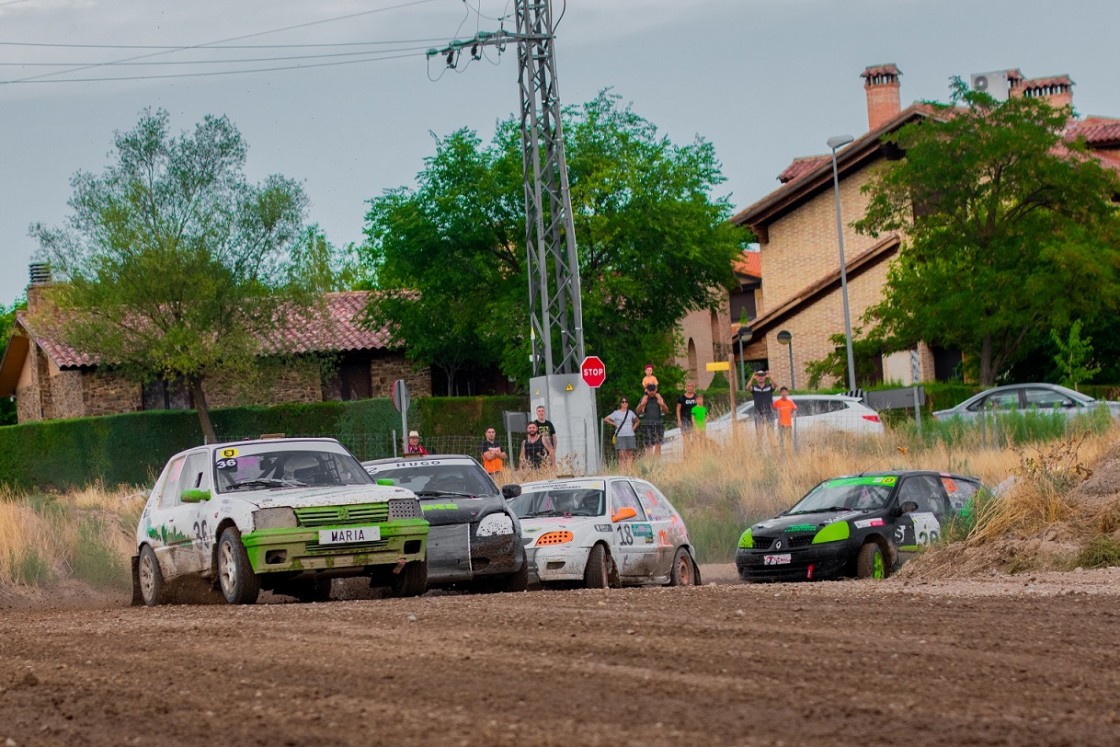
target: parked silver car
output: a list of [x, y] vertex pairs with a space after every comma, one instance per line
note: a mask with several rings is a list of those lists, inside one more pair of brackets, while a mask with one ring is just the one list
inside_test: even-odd
[[1120, 417], [1120, 402], [1099, 400], [1063, 386], [1044, 383], [1026, 383], [996, 387], [980, 393], [951, 408], [933, 412], [934, 419], [946, 419], [957, 417], [968, 419], [976, 418], [984, 413], [1033, 410], [1063, 414], [1068, 417], [1087, 413], [1098, 407], [1107, 407], [1113, 417]]

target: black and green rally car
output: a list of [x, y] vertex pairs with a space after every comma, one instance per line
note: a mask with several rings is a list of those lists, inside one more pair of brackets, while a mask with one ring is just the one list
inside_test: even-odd
[[886, 578], [907, 556], [938, 540], [948, 520], [969, 510], [974, 497], [983, 486], [978, 478], [938, 472], [918, 470], [877, 472], [827, 479], [813, 488], [791, 508], [772, 518], [753, 525], [741, 535], [735, 561], [740, 578], [748, 582], [829, 579], [843, 577]]

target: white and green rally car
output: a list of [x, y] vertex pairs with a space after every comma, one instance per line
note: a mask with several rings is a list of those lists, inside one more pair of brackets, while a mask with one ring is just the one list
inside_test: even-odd
[[133, 559], [133, 604], [154, 605], [169, 601], [175, 587], [199, 582], [218, 589], [229, 604], [252, 604], [262, 588], [294, 596], [305, 602], [329, 599], [332, 578], [367, 575], [374, 586], [387, 586], [398, 596], [423, 594], [426, 584], [426, 547], [429, 528], [415, 495], [406, 489], [376, 484], [353, 456], [334, 439], [266, 439], [201, 446], [174, 455], [162, 471], [145, 505], [136, 533], [137, 554]]
[[521, 495], [512, 499], [510, 505], [520, 519], [531, 576], [545, 586], [566, 584], [596, 588], [652, 584], [691, 585], [700, 583], [699, 571], [694, 561], [693, 548], [683, 520], [665, 496], [649, 482], [625, 476], [602, 476], [562, 480], [541, 481], [522, 485]]

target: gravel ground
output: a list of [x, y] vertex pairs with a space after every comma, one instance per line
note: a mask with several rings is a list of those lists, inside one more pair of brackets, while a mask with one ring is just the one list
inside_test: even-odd
[[0, 745], [140, 744], [361, 745], [779, 745], [840, 743], [935, 745], [1115, 745], [1120, 731], [1120, 569], [967, 579], [739, 585], [732, 565], [704, 566], [702, 588], [548, 591], [498, 595], [429, 594], [415, 600], [365, 599], [301, 605], [127, 607], [127, 599], [69, 588], [46, 595], [8, 589], [0, 594]]

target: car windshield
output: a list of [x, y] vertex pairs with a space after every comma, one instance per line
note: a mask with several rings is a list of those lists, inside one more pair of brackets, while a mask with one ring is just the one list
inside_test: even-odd
[[588, 489], [574, 488], [570, 487], [559, 489], [535, 489], [523, 493], [509, 502], [511, 509], [521, 518], [527, 518], [549, 516], [602, 516], [605, 510], [604, 491], [600, 489]]
[[890, 476], [861, 476], [863, 477], [839, 478], [825, 481], [814, 488], [789, 510], [785, 514], [804, 514], [828, 511], [861, 510], [865, 511], [885, 508], [897, 478]]
[[215, 482], [219, 493], [224, 493], [266, 489], [315, 486], [368, 485], [373, 481], [350, 453], [305, 444], [277, 445], [251, 444], [219, 448], [214, 451]]
[[395, 485], [409, 489], [422, 497], [430, 497], [444, 495], [477, 496], [496, 496], [500, 494], [492, 479], [474, 462], [449, 463], [440, 461], [436, 463], [429, 462], [404, 464], [366, 465], [375, 480], [391, 479]]

